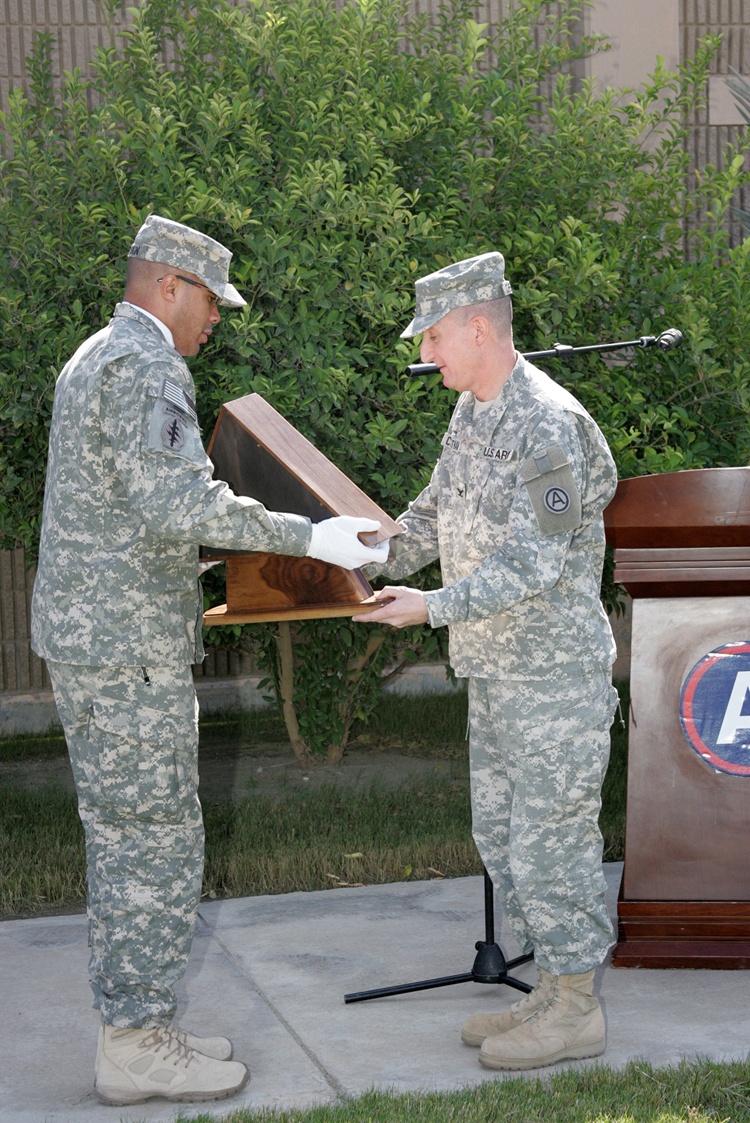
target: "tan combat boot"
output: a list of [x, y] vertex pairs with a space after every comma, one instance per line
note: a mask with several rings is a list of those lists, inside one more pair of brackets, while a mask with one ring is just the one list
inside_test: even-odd
[[505, 1032], [485, 1039], [480, 1050], [479, 1060], [486, 1068], [518, 1070], [538, 1068], [568, 1059], [580, 1059], [597, 1056], [604, 1052], [606, 1045], [606, 1033], [604, 1020], [598, 1000], [593, 994], [594, 969], [582, 974], [552, 976], [546, 1000], [518, 1026]]
[[224, 1098], [240, 1090], [247, 1082], [249, 1075], [245, 1066], [237, 1062], [214, 1059], [188, 1047], [184, 1041], [190, 1037], [168, 1027], [155, 1027], [146, 1029], [126, 1028], [102, 1025], [96, 1062], [95, 1091], [102, 1103], [114, 1105], [129, 1105], [143, 1102], [154, 1097], [160, 1097], [172, 1102], [201, 1102]]
[[470, 1016], [464, 1023], [461, 1034], [462, 1041], [467, 1045], [480, 1047], [486, 1038], [505, 1032], [518, 1026], [546, 1000], [553, 976], [541, 968], [537, 968], [538, 974], [537, 982], [532, 991], [526, 994], [506, 1011], [493, 1014], [478, 1014]]

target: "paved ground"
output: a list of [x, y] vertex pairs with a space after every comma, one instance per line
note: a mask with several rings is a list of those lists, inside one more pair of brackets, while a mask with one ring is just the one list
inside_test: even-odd
[[[508, 987], [470, 983], [346, 1004], [344, 994], [471, 971], [476, 940], [484, 938], [483, 879], [464, 878], [211, 902], [202, 907], [188, 975], [180, 991], [180, 1024], [194, 1032], [228, 1034], [235, 1042], [235, 1056], [250, 1066], [253, 1079], [240, 1095], [212, 1105], [182, 1106], [187, 1116], [207, 1112], [219, 1120], [235, 1107], [304, 1108], [357, 1096], [373, 1086], [398, 1092], [457, 1088], [500, 1077], [479, 1067], [476, 1051], [461, 1044], [458, 1034], [464, 1017], [472, 1011], [507, 1007], [518, 995]], [[86, 928], [84, 916], [66, 916], [0, 923], [0, 962], [3, 1016], [0, 1020], [0, 1119], [5, 1123], [102, 1123], [122, 1120], [169, 1121], [177, 1109], [155, 1100], [134, 1109], [103, 1107], [92, 1093], [97, 1024], [86, 979]], [[750, 977], [747, 972], [615, 970], [605, 964], [597, 981], [608, 1024], [609, 1046], [604, 1060], [616, 1068], [639, 1056], [660, 1067], [695, 1055], [724, 1060], [746, 1057], [750, 1045]], [[605, 867], [613, 916], [621, 872], [619, 863]], [[501, 923], [496, 934], [508, 959], [518, 953]], [[532, 964], [517, 968], [518, 977], [533, 981]]]

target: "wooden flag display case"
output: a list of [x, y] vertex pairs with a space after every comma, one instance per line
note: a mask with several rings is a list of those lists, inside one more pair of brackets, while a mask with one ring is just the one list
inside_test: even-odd
[[[399, 534], [399, 525], [258, 394], [252, 394], [223, 405], [207, 451], [213, 463], [215, 478], [224, 480], [235, 493], [259, 500], [270, 510], [307, 516], [315, 523], [339, 514], [370, 518], [380, 523], [381, 530], [361, 537], [371, 546]], [[226, 561], [226, 604], [209, 610], [203, 617], [206, 625], [345, 616], [366, 610], [373, 592], [361, 570], [350, 571], [317, 560], [257, 552], [225, 551], [203, 548], [203, 561]]]
[[612, 965], [623, 967], [750, 968], [750, 863], [747, 858], [750, 822], [750, 468], [723, 468], [685, 471], [623, 480], [604, 516], [608, 542], [614, 547], [615, 577], [633, 597], [631, 654], [628, 776], [624, 872], [618, 907], [618, 939]]

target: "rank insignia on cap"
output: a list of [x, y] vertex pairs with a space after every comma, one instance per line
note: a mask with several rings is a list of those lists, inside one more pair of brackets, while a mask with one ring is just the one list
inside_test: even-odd
[[415, 284], [416, 306], [414, 319], [401, 334], [401, 338], [411, 338], [425, 331], [454, 308], [492, 301], [512, 295], [511, 283], [504, 277], [505, 259], [499, 251], [491, 251], [452, 264], [417, 280]]
[[232, 255], [231, 251], [209, 236], [186, 225], [152, 213], [146, 219], [137, 233], [129, 252], [129, 257], [155, 262], [195, 274], [206, 287], [217, 296], [218, 303], [235, 308], [245, 306], [246, 301], [229, 281], [228, 272]]

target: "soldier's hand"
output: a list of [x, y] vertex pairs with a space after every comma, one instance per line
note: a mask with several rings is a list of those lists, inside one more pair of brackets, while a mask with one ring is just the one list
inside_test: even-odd
[[388, 542], [383, 542], [376, 546], [369, 547], [362, 543], [357, 536], [362, 533], [370, 533], [380, 529], [380, 523], [372, 519], [347, 516], [335, 516], [313, 525], [311, 542], [308, 551], [308, 556], [351, 570], [365, 565], [384, 562], [388, 558], [389, 548]]
[[387, 587], [375, 594], [375, 599], [380, 606], [371, 611], [353, 616], [354, 622], [384, 623], [396, 628], [428, 622], [428, 615], [426, 603], [423, 593], [419, 590], [408, 587]]

